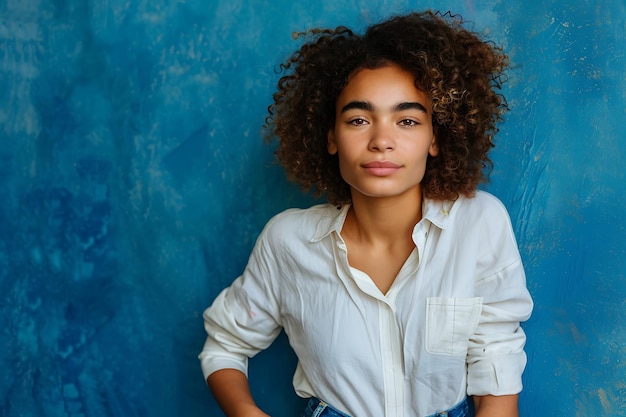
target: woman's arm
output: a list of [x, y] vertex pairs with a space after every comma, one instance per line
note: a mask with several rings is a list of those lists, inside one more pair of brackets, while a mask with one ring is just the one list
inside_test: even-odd
[[474, 396], [473, 398], [476, 412], [475, 417], [519, 417], [518, 406], [518, 394], [515, 395], [493, 396], [489, 395], [485, 396]]
[[248, 381], [246, 377], [241, 371], [234, 369], [222, 369], [213, 373], [207, 378], [207, 382], [217, 402], [227, 417], [269, 417], [256, 406], [251, 394]]

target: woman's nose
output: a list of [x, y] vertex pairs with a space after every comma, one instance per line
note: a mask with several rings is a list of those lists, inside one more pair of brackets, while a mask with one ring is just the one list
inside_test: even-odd
[[393, 128], [384, 124], [378, 124], [372, 131], [372, 135], [370, 141], [369, 146], [371, 150], [380, 151], [387, 151], [395, 149], [395, 139], [393, 131]]

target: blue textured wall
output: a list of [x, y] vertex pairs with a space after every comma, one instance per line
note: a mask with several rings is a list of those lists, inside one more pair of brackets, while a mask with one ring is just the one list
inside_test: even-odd
[[[396, 12], [438, 6], [439, 1], [323, 0], [312, 6], [290, 0], [255, 1], [233, 0], [90, 0], [0, 0], [0, 415], [48, 417], [221, 416], [204, 385], [196, 358], [204, 338], [200, 313], [241, 270], [258, 232], [269, 217], [285, 207], [309, 205], [312, 201], [284, 181], [281, 169], [272, 165], [271, 148], [261, 143], [259, 132], [277, 75], [273, 68], [297, 45], [290, 33], [314, 26], [346, 24], [359, 28]], [[626, 416], [626, 180], [626, 7], [623, 1], [528, 0], [524, 2], [450, 0], [446, 6], [473, 21], [506, 49], [514, 64], [506, 90], [512, 110], [504, 124], [493, 155], [496, 165], [489, 189], [503, 200], [511, 212], [536, 305], [534, 316], [527, 324], [529, 361], [522, 398], [522, 416]], [[294, 362], [284, 339], [252, 361], [253, 389], [260, 402], [275, 417], [295, 416], [299, 404], [290, 386]]]

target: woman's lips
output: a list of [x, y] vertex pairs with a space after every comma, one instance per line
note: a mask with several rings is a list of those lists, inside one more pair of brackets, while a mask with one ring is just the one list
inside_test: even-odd
[[392, 174], [398, 171], [401, 167], [401, 165], [388, 161], [373, 161], [363, 164], [362, 166], [366, 171], [371, 174], [377, 176], [387, 176]]

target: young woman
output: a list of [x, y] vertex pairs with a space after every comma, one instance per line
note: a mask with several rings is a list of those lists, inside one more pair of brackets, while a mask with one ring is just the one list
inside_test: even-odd
[[327, 198], [328, 203], [305, 209], [290, 209], [274, 217], [262, 231], [243, 274], [219, 295], [203, 316], [208, 337], [200, 357], [203, 371], [212, 392], [227, 416], [267, 416], [255, 405], [247, 382], [247, 359], [269, 346], [283, 328], [299, 360], [294, 379], [296, 394], [311, 399], [302, 416], [470, 416], [469, 395], [479, 417], [517, 417], [517, 398], [526, 361], [525, 336], [519, 324], [530, 316], [532, 306], [518, 249], [506, 209], [495, 197], [476, 189], [490, 161], [487, 155], [506, 104], [497, 91], [508, 60], [501, 50], [468, 31], [456, 17], [427, 12], [395, 17], [367, 29], [363, 36], [344, 28], [309, 31], [311, 38], [282, 66], [287, 73], [280, 79], [268, 120], [269, 136], [278, 138], [277, 155], [291, 179]]

